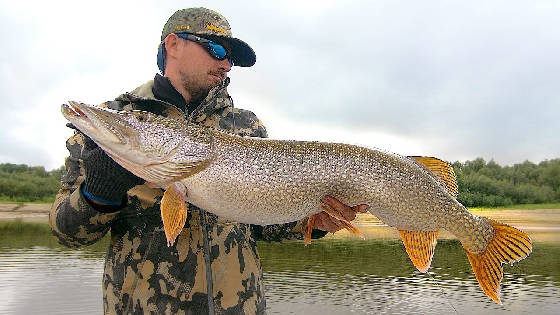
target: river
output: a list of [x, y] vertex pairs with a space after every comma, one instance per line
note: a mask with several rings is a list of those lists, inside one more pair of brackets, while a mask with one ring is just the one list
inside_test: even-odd
[[[550, 210], [523, 217], [523, 212], [500, 212], [492, 216], [502, 216], [502, 220], [526, 230], [535, 241], [534, 250], [529, 258], [513, 266], [505, 265], [502, 289], [502, 305], [497, 305], [484, 295], [475, 279], [460, 243], [444, 234], [439, 239], [431, 269], [427, 275], [417, 272], [409, 260], [396, 233], [371, 217], [361, 217], [358, 225], [366, 235], [366, 240], [357, 239], [341, 232], [305, 247], [302, 242], [272, 243], [259, 243], [259, 251], [262, 257], [267, 296], [267, 310], [269, 314], [475, 314], [557, 314], [560, 307], [560, 249], [559, 210]], [[0, 314], [102, 314], [101, 283], [104, 251], [107, 241], [81, 250], [70, 250], [58, 245], [45, 223], [0, 223]]]

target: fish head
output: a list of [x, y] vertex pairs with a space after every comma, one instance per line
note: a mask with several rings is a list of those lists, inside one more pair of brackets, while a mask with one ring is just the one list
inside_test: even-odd
[[167, 117], [146, 111], [136, 110], [116, 110], [75, 102], [62, 105], [61, 111], [64, 117], [101, 147], [111, 158], [136, 175], [152, 183], [168, 182], [173, 178], [185, 177], [185, 172], [210, 158], [212, 147], [212, 141], [210, 133], [205, 128], [189, 123], [182, 117], [173, 116]]

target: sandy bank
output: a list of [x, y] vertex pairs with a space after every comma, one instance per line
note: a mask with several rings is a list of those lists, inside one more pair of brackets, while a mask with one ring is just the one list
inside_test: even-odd
[[17, 220], [25, 222], [41, 222], [48, 223], [48, 213], [52, 204], [44, 204], [22, 203], [0, 203], [0, 221], [6, 221]]
[[[552, 209], [545, 209], [541, 210], [506, 210], [484, 211], [472, 211], [477, 215], [488, 217], [493, 219], [516, 227], [528, 233], [534, 241], [555, 242], [560, 242], [560, 210]], [[11, 203], [0, 203], [0, 221], [8, 221], [17, 220], [25, 222], [48, 222], [48, 214], [51, 204]], [[367, 239], [372, 238], [386, 238], [390, 239], [399, 238], [398, 230], [385, 225], [375, 217], [370, 214], [359, 214], [357, 218], [354, 222], [357, 227], [363, 232]], [[340, 231], [333, 235], [329, 234], [327, 238], [356, 238], [345, 231]], [[440, 234], [440, 238], [455, 238], [449, 233], [443, 230]]]
[[[508, 224], [524, 231], [535, 241], [540, 242], [560, 242], [560, 210], [556, 209], [543, 209], [541, 210], [503, 210], [481, 211], [472, 211], [474, 214], [486, 217]], [[358, 218], [354, 221], [356, 226], [360, 229], [367, 239], [372, 238], [385, 238], [389, 239], [400, 238], [399, 234], [397, 230], [384, 224], [378, 219], [370, 214], [358, 214]], [[357, 238], [346, 231], [340, 231], [335, 234], [327, 236], [334, 238]], [[455, 238], [453, 235], [446, 231], [440, 231], [439, 238]]]

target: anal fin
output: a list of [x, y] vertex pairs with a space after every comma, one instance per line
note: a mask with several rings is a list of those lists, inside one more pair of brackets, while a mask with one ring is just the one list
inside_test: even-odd
[[181, 232], [186, 221], [187, 213], [186, 195], [187, 191], [185, 186], [179, 182], [172, 183], [165, 192], [162, 198], [160, 208], [163, 224], [168, 246], [173, 245], [177, 237]]
[[427, 272], [430, 267], [437, 241], [438, 231], [415, 231], [399, 230], [401, 238], [405, 247], [407, 254], [414, 265], [419, 271], [423, 273]]

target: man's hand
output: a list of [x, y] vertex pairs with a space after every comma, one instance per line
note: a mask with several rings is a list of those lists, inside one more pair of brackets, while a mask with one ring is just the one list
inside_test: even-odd
[[365, 204], [356, 205], [352, 207], [344, 204], [335, 198], [327, 195], [321, 199], [322, 207], [325, 211], [313, 216], [313, 228], [322, 230], [333, 233], [347, 227], [340, 219], [343, 219], [349, 222], [354, 220], [358, 212], [363, 213], [367, 212], [369, 206]]
[[96, 205], [105, 206], [121, 206], [124, 198], [128, 190], [137, 185], [146, 182], [125, 169], [114, 161], [99, 147], [88, 137], [84, 135], [84, 142], [85, 152], [82, 157], [86, 176], [82, 188], [82, 192], [87, 199]]

